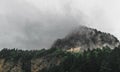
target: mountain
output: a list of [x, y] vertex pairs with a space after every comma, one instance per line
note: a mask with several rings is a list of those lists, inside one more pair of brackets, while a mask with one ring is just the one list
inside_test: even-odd
[[[53, 44], [52, 48], [45, 50], [47, 49], [37, 50], [32, 50], [30, 51], [26, 50], [8, 49], [6, 48], [0, 51], [0, 72], [120, 72], [120, 48], [119, 41], [117, 38], [110, 34], [99, 31], [98, 31], [95, 29], [85, 27], [81, 26], [82, 27], [77, 28], [70, 33], [64, 38], [63, 39], [59, 39]], [[68, 52], [70, 51], [75, 51], [73, 52]], [[85, 52], [81, 52], [81, 50], [83, 51]]]
[[95, 29], [90, 28], [83, 26], [81, 26], [75, 29], [65, 37], [66, 38], [56, 40], [52, 46], [52, 48], [60, 48], [64, 50], [73, 51], [77, 51], [82, 50], [80, 51], [87, 50], [88, 48], [90, 49], [101, 48], [107, 46], [111, 48], [118, 47], [119, 43], [119, 40], [114, 36], [108, 33], [102, 32]]

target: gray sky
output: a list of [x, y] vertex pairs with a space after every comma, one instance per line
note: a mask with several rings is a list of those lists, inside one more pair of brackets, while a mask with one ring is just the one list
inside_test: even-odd
[[89, 27], [97, 28], [99, 30], [106, 32], [108, 32], [114, 35], [120, 39], [120, 32], [119, 34], [120, 28], [120, 4], [120, 0], [0, 0], [0, 48], [11, 48], [30, 49], [34, 49], [49, 48], [52, 43], [58, 38], [61, 38], [65, 36], [69, 31], [79, 25], [85, 25]]

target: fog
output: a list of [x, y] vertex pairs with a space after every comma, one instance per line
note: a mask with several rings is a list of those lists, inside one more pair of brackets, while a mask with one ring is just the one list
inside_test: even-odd
[[90, 27], [95, 28], [102, 31], [111, 33], [112, 34], [119, 38], [120, 36], [119, 32], [120, 30], [119, 25], [120, 21], [119, 20], [120, 16], [119, 5], [119, 0], [102, 0], [98, 1], [94, 0], [51, 0], [0, 0], [0, 48], [10, 48], [29, 49], [34, 49], [49, 48], [54, 41], [59, 38], [62, 38], [70, 32], [71, 30], [80, 25], [84, 25]]

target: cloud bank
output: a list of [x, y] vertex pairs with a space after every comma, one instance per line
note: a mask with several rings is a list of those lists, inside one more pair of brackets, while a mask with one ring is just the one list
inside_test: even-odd
[[[72, 29], [79, 25], [79, 21], [81, 20], [77, 20], [73, 15], [66, 13], [68, 14], [58, 14], [42, 11], [41, 11], [31, 4], [25, 1], [15, 0], [9, 0], [11, 1], [5, 0], [0, 0], [1, 5], [0, 12], [1, 10], [0, 17], [0, 48], [12, 48], [29, 49], [34, 49], [49, 48], [54, 41], [55, 40], [58, 38], [62, 38], [63, 37]], [[81, 18], [81, 16], [78, 17]], [[81, 21], [82, 23], [82, 20]]]
[[[91, 2], [90, 2], [87, 0], [79, 2], [79, 0], [74, 1], [74, 0], [51, 0], [9, 0], [0, 0], [0, 48], [11, 48], [30, 49], [34, 49], [49, 48], [54, 41], [55, 40], [59, 38], [61, 38], [68, 34], [71, 30], [80, 25], [85, 25], [90, 27], [97, 28], [100, 30], [112, 33], [113, 34], [115, 34], [116, 29], [112, 28], [112, 24], [110, 27], [109, 23], [108, 25], [109, 21], [107, 21], [106, 11], [104, 11], [104, 9], [98, 6], [99, 7], [94, 7], [96, 6], [95, 3], [99, 3], [94, 1], [96, 0], [91, 0]], [[108, 27], [109, 24], [109, 29]]]

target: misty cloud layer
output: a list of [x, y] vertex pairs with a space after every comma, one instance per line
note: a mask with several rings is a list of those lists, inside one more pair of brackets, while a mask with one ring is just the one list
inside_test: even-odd
[[[0, 48], [11, 48], [30, 49], [34, 49], [49, 48], [54, 41], [59, 38], [61, 38], [68, 34], [71, 30], [80, 25], [84, 25], [94, 27], [96, 28], [101, 26], [99, 25], [99, 26], [90, 20], [89, 15], [85, 14], [84, 13], [84, 12], [80, 10], [76, 10], [76, 12], [71, 4], [72, 2], [72, 0], [68, 1], [69, 0], [64, 1], [56, 0], [58, 1], [52, 0], [56, 3], [53, 3], [57, 6], [49, 6], [52, 2], [49, 5], [49, 1], [47, 0], [45, 0], [45, 2], [42, 0], [36, 0], [42, 2], [44, 2], [43, 3], [43, 6], [41, 2], [40, 4], [41, 4], [40, 6], [31, 2], [34, 0], [0, 0]], [[104, 21], [105, 19], [102, 20], [102, 17], [104, 17], [104, 13], [102, 14], [101, 15], [102, 11], [97, 10], [98, 12], [95, 11], [94, 17], [96, 17], [96, 23], [99, 22], [98, 25], [99, 23], [103, 24], [105, 23]], [[48, 3], [46, 4], [44, 4], [44, 3]], [[99, 17], [102, 16], [101, 18]], [[100, 29], [102, 28], [97, 28]], [[105, 24], [104, 26], [106, 26]], [[102, 25], [101, 27], [103, 27]], [[44, 6], [45, 5], [47, 6]], [[42, 6], [44, 7], [41, 7]], [[48, 7], [48, 10], [47, 8]], [[97, 13], [99, 14], [96, 14]], [[98, 16], [99, 15], [101, 16]], [[98, 19], [99, 18], [101, 19]]]
[[[2, 5], [0, 9], [1, 9], [0, 18], [0, 48], [15, 48], [30, 49], [34, 49], [49, 48], [54, 41], [55, 40], [59, 38], [61, 38], [65, 36], [69, 31], [79, 25], [79, 21], [82, 23], [82, 19], [80, 20], [78, 20], [73, 15], [67, 14], [68, 15], [63, 14], [59, 15], [60, 14], [55, 14], [44, 12], [44, 13], [39, 10], [35, 7], [28, 3], [24, 1], [23, 2], [18, 0], [9, 0], [11, 1], [5, 0], [1, 0], [1, 5]], [[77, 16], [80, 18], [82, 18], [83, 17], [81, 16]]]

